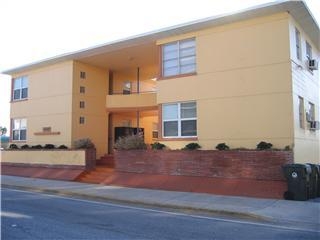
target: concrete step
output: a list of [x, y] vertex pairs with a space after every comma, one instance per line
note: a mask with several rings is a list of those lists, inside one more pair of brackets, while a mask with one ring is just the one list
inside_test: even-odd
[[97, 167], [93, 170], [84, 172], [84, 173], [79, 176], [79, 177], [75, 180], [79, 182], [92, 183], [100, 183], [102, 182], [108, 177], [114, 173], [114, 169], [109, 167], [103, 166], [95, 166]]
[[115, 167], [114, 166], [114, 159], [113, 155], [104, 155], [104, 156], [100, 158], [100, 159], [96, 161], [96, 165], [101, 166]]

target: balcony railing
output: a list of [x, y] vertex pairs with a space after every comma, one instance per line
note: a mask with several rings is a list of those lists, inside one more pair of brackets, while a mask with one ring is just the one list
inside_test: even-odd
[[129, 92], [124, 92], [117, 94], [107, 95], [106, 100], [106, 108], [110, 110], [115, 109], [130, 109], [149, 108], [156, 107], [157, 105], [156, 92], [154, 91], [149, 91], [147, 92], [141, 92], [137, 93]]

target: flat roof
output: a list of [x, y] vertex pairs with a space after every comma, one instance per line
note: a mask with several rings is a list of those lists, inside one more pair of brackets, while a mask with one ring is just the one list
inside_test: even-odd
[[154, 42], [162, 38], [183, 34], [208, 28], [231, 23], [247, 19], [269, 15], [281, 12], [289, 12], [300, 25], [308, 35], [317, 48], [320, 49], [320, 35], [319, 26], [311, 12], [304, 1], [296, 1], [284, 0], [260, 5], [234, 12], [211, 17], [194, 21], [173, 26], [166, 28], [153, 31], [106, 43], [81, 50], [60, 55], [50, 58], [28, 64], [4, 71], [3, 74], [13, 74], [34, 69], [35, 68], [41, 67], [68, 60], [81, 60], [81, 59], [126, 48]]

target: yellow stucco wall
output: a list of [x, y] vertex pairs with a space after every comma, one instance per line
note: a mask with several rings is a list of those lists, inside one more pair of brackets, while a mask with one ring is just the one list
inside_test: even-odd
[[[313, 51], [312, 54], [313, 59], [320, 60], [320, 53], [319, 51], [304, 32], [297, 22], [292, 18], [290, 18], [289, 24], [291, 48], [290, 49], [290, 55], [292, 62], [292, 98], [294, 115], [293, 113], [294, 129], [294, 156], [295, 162], [304, 163], [312, 162], [319, 164], [320, 162], [320, 139], [319, 130], [315, 131], [309, 129], [309, 123], [306, 121], [304, 113], [304, 122], [303, 128], [300, 127], [299, 116], [299, 97], [302, 97], [304, 101], [304, 112], [308, 110], [308, 102], [312, 102], [315, 106], [316, 121], [320, 121], [319, 100], [320, 102], [320, 83], [319, 70], [310, 72], [307, 67], [306, 48], [306, 40], [311, 46]], [[297, 59], [295, 44], [295, 27], [299, 30], [301, 38], [301, 53], [302, 55], [301, 60]]]
[[[93, 142], [97, 150], [97, 159], [107, 152], [108, 140], [107, 134], [108, 128], [108, 116], [106, 110], [106, 96], [108, 92], [108, 70], [106, 69], [100, 68], [75, 61], [73, 65], [73, 83], [72, 90], [73, 88], [72, 115], [72, 141], [84, 138], [90, 138]], [[86, 73], [86, 79], [80, 79], [80, 73], [81, 71]], [[79, 121], [79, 117], [85, 117], [85, 123], [80, 125]], [[85, 93], [80, 93], [80, 86], [85, 86]], [[85, 108], [80, 108], [80, 101], [85, 101]]]
[[[70, 147], [71, 145], [71, 127], [72, 95], [72, 61], [68, 61], [40, 68], [17, 75], [14, 75], [13, 78], [21, 76], [28, 76], [28, 99], [24, 101], [16, 101], [11, 103], [11, 119], [20, 118], [27, 118], [27, 140], [23, 142], [14, 142], [18, 144], [25, 144], [34, 145], [39, 144], [43, 145], [48, 143], [58, 145], [64, 144]], [[38, 132], [42, 132], [42, 127], [51, 127], [53, 132], [61, 132], [57, 135], [34, 135]]]
[[[140, 67], [141, 92], [157, 89], [157, 95], [143, 96], [108, 96], [109, 71], [107, 66], [101, 68], [75, 61], [64, 62], [26, 72], [13, 77], [29, 75], [29, 97], [27, 101], [15, 102], [11, 104], [11, 118], [27, 118], [28, 134], [26, 144], [64, 144], [70, 147], [75, 139], [90, 138], [97, 148], [97, 158], [106, 153], [108, 144], [108, 107], [113, 116], [113, 127], [122, 126], [125, 120], [131, 121], [132, 127], [136, 126], [136, 114], [132, 108], [174, 102], [197, 101], [197, 121], [198, 141], [203, 149], [214, 149], [217, 144], [224, 142], [232, 148], [246, 147], [253, 148], [261, 141], [271, 142], [276, 148], [293, 147], [295, 162], [319, 162], [319, 131], [310, 131], [306, 122], [304, 129], [299, 127], [298, 95], [303, 97], [307, 108], [308, 101], [314, 103], [316, 110], [316, 120], [320, 120], [319, 101], [319, 70], [312, 73], [306, 69], [305, 46], [306, 39], [312, 46], [314, 58], [319, 60], [320, 52], [288, 12], [237, 22], [158, 40], [157, 45], [192, 37], [196, 39], [196, 75], [159, 80], [155, 83], [152, 79], [158, 74], [158, 66], [143, 63]], [[137, 92], [137, 68], [128, 68], [113, 69], [113, 92], [122, 93], [124, 81], [132, 81], [132, 92]], [[150, 114], [140, 114], [140, 127], [145, 128], [145, 139], [148, 144], [152, 142], [152, 124], [158, 121], [157, 112]], [[301, 31], [303, 61], [295, 58], [295, 26]], [[173, 149], [181, 148], [191, 141], [175, 141], [167, 140], [163, 142]], [[35, 135], [36, 132], [41, 132], [43, 127], [51, 127], [54, 132], [59, 131], [60, 135]], [[86, 72], [86, 79], [80, 79], [80, 71]], [[79, 124], [79, 117], [85, 117], [85, 124]], [[80, 85], [86, 88], [85, 94], [80, 93]], [[80, 108], [80, 101], [85, 101], [85, 108]]]
[[64, 165], [81, 166], [85, 166], [85, 150], [79, 150], [57, 151], [59, 150], [52, 151], [48, 150], [42, 151], [34, 151], [30, 150], [26, 151], [18, 150], [20, 151], [0, 151], [1, 157], [0, 159], [2, 163], [13, 163], [34, 164], [57, 165]]
[[[201, 31], [181, 37], [196, 37], [197, 74], [192, 76], [158, 81], [158, 103], [162, 103], [195, 100], [197, 104], [197, 119], [198, 141], [203, 149], [214, 149], [218, 143], [225, 142], [231, 147], [236, 148], [240, 147], [255, 148], [260, 141], [267, 141], [272, 143], [275, 147], [282, 148], [293, 143], [292, 103], [291, 98], [291, 81], [288, 21], [288, 14], [284, 13], [227, 25]], [[173, 148], [182, 147], [175, 141], [165, 141], [166, 144]], [[175, 40], [171, 38], [157, 42], [163, 43]]]

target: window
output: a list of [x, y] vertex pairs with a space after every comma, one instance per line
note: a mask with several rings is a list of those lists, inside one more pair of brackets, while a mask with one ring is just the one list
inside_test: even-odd
[[315, 107], [313, 103], [309, 102], [308, 105], [307, 118], [308, 122], [316, 121], [315, 120]]
[[85, 117], [82, 117], [82, 115], [79, 119], [79, 124], [85, 124]]
[[13, 86], [13, 100], [17, 100], [26, 99], [28, 98], [28, 79], [25, 75], [24, 77], [21, 77], [14, 79]]
[[123, 94], [131, 94], [132, 88], [132, 82], [128, 81], [125, 81], [123, 84]]
[[80, 101], [80, 108], [85, 108], [85, 101]]
[[162, 108], [163, 118], [163, 137], [197, 137], [197, 119], [196, 106], [196, 102], [185, 102], [182, 103], [163, 104]]
[[85, 93], [85, 87], [84, 86], [80, 86], [80, 93]]
[[301, 60], [301, 39], [299, 30], [296, 27], [295, 31], [295, 35], [296, 47], [296, 53], [297, 59]]
[[157, 139], [158, 137], [158, 123], [153, 122], [152, 125], [152, 137], [153, 139]]
[[12, 122], [12, 139], [15, 141], [22, 141], [26, 140], [27, 128], [27, 120], [25, 119], [13, 119]]
[[312, 60], [312, 48], [310, 44], [306, 41], [306, 56], [308, 60]]
[[169, 43], [162, 46], [162, 76], [166, 77], [173, 76], [181, 74], [194, 73], [196, 70], [196, 57], [195, 38]]
[[80, 78], [82, 79], [86, 79], [86, 72], [81, 71], [80, 74]]
[[298, 98], [299, 100], [299, 124], [300, 128], [304, 129], [304, 100], [303, 98], [299, 96]]

